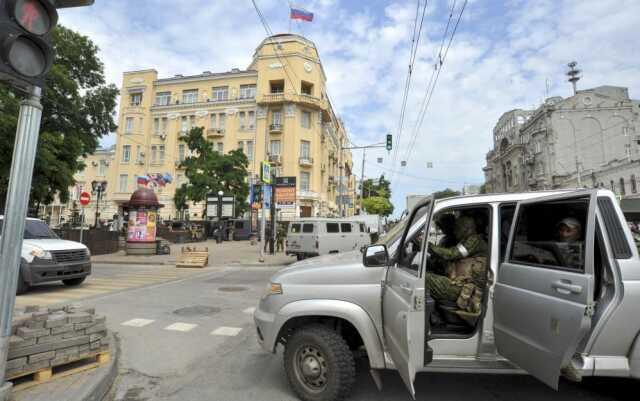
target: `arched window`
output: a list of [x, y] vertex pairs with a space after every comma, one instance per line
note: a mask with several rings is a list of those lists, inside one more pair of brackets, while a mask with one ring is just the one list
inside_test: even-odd
[[631, 190], [633, 194], [637, 193], [637, 186], [636, 177], [635, 175], [631, 175], [630, 179], [631, 185]]
[[626, 194], [625, 187], [625, 183], [624, 178], [620, 178], [619, 182], [620, 188], [620, 195], [624, 195], [623, 196]]
[[614, 192], [615, 192], [615, 184], [613, 180], [610, 180], [610, 190]]

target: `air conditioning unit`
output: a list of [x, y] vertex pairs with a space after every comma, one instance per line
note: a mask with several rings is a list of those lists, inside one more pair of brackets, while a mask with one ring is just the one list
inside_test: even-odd
[[162, 140], [166, 140], [167, 136], [166, 134], [160, 134], [160, 139]]
[[94, 165], [94, 167], [98, 166], [98, 163], [96, 161], [92, 161], [91, 163], [93, 167]]
[[139, 154], [141, 157], [145, 157], [145, 153], [141, 151]]
[[273, 155], [269, 155], [269, 161], [270, 163], [279, 164], [281, 163], [281, 155], [277, 154]]

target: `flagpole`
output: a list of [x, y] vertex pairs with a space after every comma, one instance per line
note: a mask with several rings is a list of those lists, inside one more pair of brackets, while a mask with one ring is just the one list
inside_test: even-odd
[[291, 33], [292, 18], [291, 17], [291, 6], [290, 4], [289, 19], [289, 33]]

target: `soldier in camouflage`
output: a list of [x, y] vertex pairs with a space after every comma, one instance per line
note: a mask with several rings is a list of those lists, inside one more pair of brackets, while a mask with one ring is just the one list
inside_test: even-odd
[[482, 292], [486, 283], [486, 269], [487, 243], [476, 231], [474, 219], [468, 216], [462, 216], [455, 223], [455, 237], [460, 240], [455, 246], [445, 247], [429, 243], [429, 252], [432, 258], [440, 259], [447, 262], [446, 275], [441, 275], [430, 272], [427, 273], [427, 285], [432, 297], [436, 300], [456, 302], [460, 309], [473, 313], [479, 313], [481, 304]]

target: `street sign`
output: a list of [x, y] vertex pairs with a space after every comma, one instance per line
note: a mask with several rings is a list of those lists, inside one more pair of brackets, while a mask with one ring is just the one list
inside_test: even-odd
[[91, 199], [91, 197], [89, 193], [87, 192], [82, 192], [79, 199], [81, 205], [85, 206], [89, 204]]
[[269, 163], [265, 161], [261, 161], [261, 181], [266, 184], [270, 184], [271, 182], [271, 167]]

